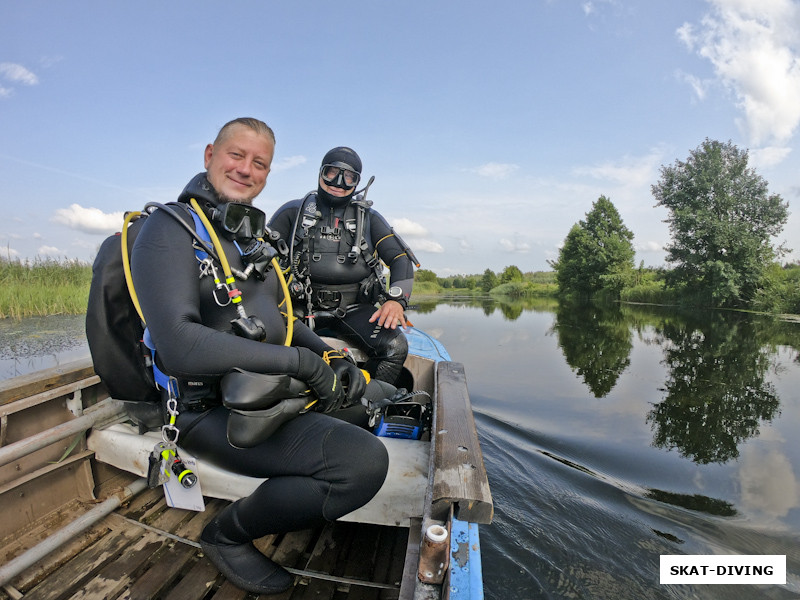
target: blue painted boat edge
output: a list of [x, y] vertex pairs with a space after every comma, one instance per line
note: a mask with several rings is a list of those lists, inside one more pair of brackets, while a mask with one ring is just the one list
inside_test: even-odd
[[[449, 600], [484, 600], [481, 555], [478, 524], [459, 520], [453, 517], [451, 523], [451, 556], [449, 571]], [[409, 354], [437, 361], [451, 361], [450, 355], [442, 344], [429, 334], [413, 326], [404, 330], [409, 346]]]
[[484, 600], [482, 573], [481, 553], [479, 538], [479, 524], [461, 521], [453, 517], [451, 525], [451, 551], [449, 573], [449, 600]]
[[418, 356], [436, 361], [451, 361], [450, 355], [441, 343], [429, 334], [415, 327], [411, 326], [404, 330], [409, 347], [409, 353], [413, 355]]

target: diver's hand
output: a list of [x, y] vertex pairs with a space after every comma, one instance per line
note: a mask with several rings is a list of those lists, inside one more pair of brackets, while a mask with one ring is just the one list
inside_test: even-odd
[[396, 329], [398, 325], [406, 328], [407, 324], [403, 307], [400, 303], [393, 300], [386, 300], [373, 314], [368, 321], [371, 323], [377, 321], [378, 326], [388, 329]]
[[340, 381], [345, 390], [345, 399], [342, 408], [348, 407], [360, 403], [365, 392], [367, 383], [363, 374], [359, 368], [346, 358], [335, 358], [330, 360], [330, 366]]
[[297, 378], [307, 383], [311, 388], [318, 401], [314, 406], [315, 410], [326, 413], [338, 410], [341, 406], [345, 399], [344, 390], [341, 381], [335, 372], [323, 359], [308, 348], [298, 347], [299, 363]]

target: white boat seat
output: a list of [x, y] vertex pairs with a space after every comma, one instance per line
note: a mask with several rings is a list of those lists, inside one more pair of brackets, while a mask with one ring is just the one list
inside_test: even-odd
[[[380, 437], [389, 452], [389, 471], [385, 482], [374, 498], [364, 506], [345, 516], [340, 520], [373, 524], [409, 527], [411, 518], [421, 518], [427, 489], [430, 443], [421, 441]], [[157, 431], [140, 434], [135, 426], [127, 423], [118, 423], [102, 429], [93, 429], [87, 438], [88, 448], [94, 452], [97, 460], [142, 477], [147, 477], [149, 455], [156, 444], [161, 441], [161, 434]], [[233, 501], [249, 495], [265, 480], [236, 474], [196, 459], [197, 463], [196, 469], [203, 495]], [[180, 454], [191, 456], [189, 452], [179, 449]]]

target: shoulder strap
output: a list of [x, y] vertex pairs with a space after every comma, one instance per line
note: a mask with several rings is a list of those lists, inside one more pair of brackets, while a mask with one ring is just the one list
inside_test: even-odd
[[199, 261], [203, 261], [208, 257], [208, 253], [204, 249], [212, 246], [213, 245], [208, 231], [197, 213], [193, 210], [189, 210], [194, 222], [196, 232], [205, 243], [202, 247], [195, 247], [195, 253]]
[[[134, 288], [130, 268], [130, 258], [127, 251], [127, 241], [125, 235], [130, 218], [126, 217], [123, 227], [122, 245], [123, 251], [123, 267], [130, 296], [144, 325], [143, 341], [145, 345], [151, 352], [151, 365], [156, 384], [161, 388], [170, 390], [177, 398], [177, 390], [172, 379], [158, 368], [155, 358], [156, 350], [139, 305], [137, 295]], [[195, 226], [193, 230], [174, 209], [167, 205], [153, 202], [145, 205], [145, 215], [151, 212], [156, 208], [162, 209], [184, 227], [192, 236], [195, 243], [195, 253], [199, 260], [204, 260], [209, 254], [216, 255], [207, 229], [194, 211], [185, 207], [193, 218]], [[133, 219], [142, 213], [131, 213]]]

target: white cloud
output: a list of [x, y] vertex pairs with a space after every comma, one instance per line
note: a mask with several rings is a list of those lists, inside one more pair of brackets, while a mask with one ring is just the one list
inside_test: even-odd
[[511, 175], [515, 171], [519, 169], [519, 166], [515, 164], [509, 164], [490, 162], [483, 165], [470, 169], [470, 171], [476, 173], [480, 176], [498, 180], [505, 179]]
[[25, 85], [34, 85], [38, 84], [38, 77], [33, 73], [21, 65], [13, 63], [3, 62], [0, 65], [0, 76], [9, 81]]
[[696, 37], [694, 27], [689, 23], [685, 23], [675, 31], [678, 38], [690, 51], [694, 51]]
[[784, 145], [793, 135], [800, 121], [800, 41], [797, 35], [800, 24], [800, 4], [792, 0], [709, 0], [713, 11], [703, 18], [699, 27], [686, 24], [677, 30], [676, 35], [690, 50], [711, 62], [718, 80], [735, 95], [743, 117], [739, 124], [753, 145]]
[[404, 237], [423, 237], [429, 235], [428, 231], [425, 227], [418, 223], [406, 218], [397, 218], [392, 221], [392, 226], [398, 234]]
[[510, 240], [506, 238], [501, 238], [499, 241], [500, 246], [505, 252], [514, 253], [527, 253], [531, 250], [530, 244], [523, 240]]
[[294, 156], [287, 157], [272, 163], [271, 170], [273, 172], [279, 172], [288, 170], [306, 163], [307, 161], [306, 157], [301, 155], [296, 155]]
[[103, 234], [108, 235], [120, 230], [124, 219], [124, 212], [118, 212], [107, 214], [96, 208], [86, 208], [76, 204], [72, 204], [69, 208], [56, 210], [52, 221], [66, 226], [71, 229], [93, 234]]
[[412, 251], [417, 252], [444, 253], [445, 251], [442, 245], [432, 240], [426, 239], [413, 240], [413, 244], [408, 244], [412, 247]]
[[58, 256], [62, 254], [62, 253], [57, 247], [44, 245], [39, 247], [37, 251], [38, 255], [43, 256]]
[[635, 245], [635, 250], [639, 252], [658, 252], [663, 251], [663, 247], [660, 243], [653, 241], [648, 241], [643, 243]]
[[780, 444], [771, 444], [761, 446], [745, 445], [740, 461], [739, 474], [742, 504], [751, 510], [777, 522], [800, 504], [800, 485], [790, 460], [779, 450]]
[[610, 161], [594, 166], [575, 167], [574, 172], [579, 175], [587, 175], [597, 179], [610, 181], [610, 182], [628, 187], [633, 186], [646, 186], [657, 178], [658, 171], [664, 153], [659, 149], [655, 149], [643, 156], [626, 156], [614, 162]]
[[678, 70], [675, 75], [676, 79], [689, 85], [697, 99], [700, 101], [704, 100], [707, 94], [707, 90], [710, 83], [695, 76]]
[[751, 166], [758, 168], [767, 168], [781, 163], [791, 152], [791, 148], [787, 147], [778, 147], [770, 146], [749, 151]]
[[435, 253], [443, 253], [444, 249], [441, 244], [428, 238], [430, 234], [428, 230], [422, 225], [407, 218], [402, 217], [392, 220], [392, 226], [396, 233], [408, 242], [414, 252], [421, 251]]

